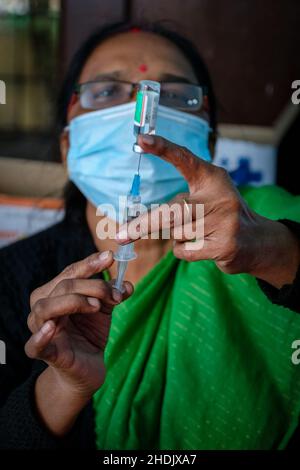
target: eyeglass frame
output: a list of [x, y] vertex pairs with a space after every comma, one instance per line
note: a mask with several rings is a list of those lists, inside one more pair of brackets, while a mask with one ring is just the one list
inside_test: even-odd
[[[84, 82], [76, 84], [74, 88], [74, 92], [77, 96], [78, 94], [80, 100], [81, 86], [96, 83], [110, 82], [117, 83], [122, 83], [126, 84], [131, 85], [132, 88], [129, 96], [131, 97], [136, 89], [138, 88], [139, 84], [139, 82], [132, 82], [124, 80], [114, 79], [100, 79], [96, 80], [91, 80]], [[169, 81], [167, 82], [159, 82], [162, 84], [181, 84], [190, 85], [199, 88], [201, 88], [203, 98], [208, 96], [208, 87], [203, 85], [186, 82], [182, 81], [183, 82], [177, 81]], [[82, 108], [85, 109], [95, 109], [93, 108]]]

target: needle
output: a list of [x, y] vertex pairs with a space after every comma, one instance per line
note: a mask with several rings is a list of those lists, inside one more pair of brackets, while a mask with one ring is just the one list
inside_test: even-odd
[[138, 176], [140, 171], [140, 167], [141, 161], [142, 153], [140, 153], [139, 156], [138, 165], [137, 172]]

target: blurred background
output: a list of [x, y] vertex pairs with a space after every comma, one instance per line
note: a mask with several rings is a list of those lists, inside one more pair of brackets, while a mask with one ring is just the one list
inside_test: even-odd
[[0, 105], [0, 193], [4, 196], [40, 197], [59, 196], [66, 175], [56, 163], [59, 159], [57, 140], [55, 136], [55, 110], [57, 94], [66, 69], [75, 50], [93, 29], [104, 24], [125, 20], [135, 22], [160, 21], [190, 38], [197, 46], [209, 68], [217, 96], [220, 140], [217, 148], [216, 163], [226, 167], [238, 184], [271, 184], [276, 182], [293, 193], [299, 193], [297, 162], [300, 151], [300, 107], [291, 103], [292, 82], [300, 78], [300, 4], [298, 0], [165, 0], [0, 0], [0, 79], [6, 83], [6, 105]]

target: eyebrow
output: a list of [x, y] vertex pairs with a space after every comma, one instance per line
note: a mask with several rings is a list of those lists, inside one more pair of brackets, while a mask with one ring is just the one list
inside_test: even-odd
[[122, 72], [118, 71], [113, 71], [111, 72], [102, 74], [98, 74], [91, 80], [89, 81], [105, 80], [109, 80], [120, 79], [122, 75]]
[[171, 74], [162, 74], [160, 77], [160, 81], [167, 82], [171, 82], [184, 83], [196, 85], [193, 81], [185, 77]]

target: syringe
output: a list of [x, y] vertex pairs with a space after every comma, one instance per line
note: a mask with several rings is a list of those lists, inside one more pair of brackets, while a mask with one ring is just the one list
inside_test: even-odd
[[[126, 205], [124, 217], [124, 222], [129, 222], [140, 215], [141, 198], [140, 193], [140, 171], [141, 157], [143, 152], [142, 148], [138, 145], [137, 140], [138, 135], [143, 134], [155, 134], [155, 129], [160, 91], [160, 83], [147, 80], [142, 80], [139, 84], [136, 101], [136, 106], [134, 120], [134, 134], [136, 137], [136, 141], [133, 146], [133, 152], [139, 154], [137, 172], [134, 176], [131, 188], [126, 200]], [[114, 287], [123, 293], [124, 292], [123, 281], [128, 262], [138, 257], [134, 251], [134, 242], [120, 247], [114, 255], [114, 259], [118, 261], [117, 276]]]
[[[117, 277], [113, 287], [117, 288], [122, 294], [125, 290], [123, 286], [123, 281], [128, 262], [138, 257], [134, 251], [134, 242], [128, 244], [123, 246], [119, 246], [118, 250], [114, 255], [114, 259], [118, 262], [117, 273]], [[141, 197], [140, 196], [140, 176], [136, 174], [134, 177], [132, 185], [130, 192], [127, 197], [125, 210], [124, 221], [129, 222], [139, 216], [140, 212]]]

